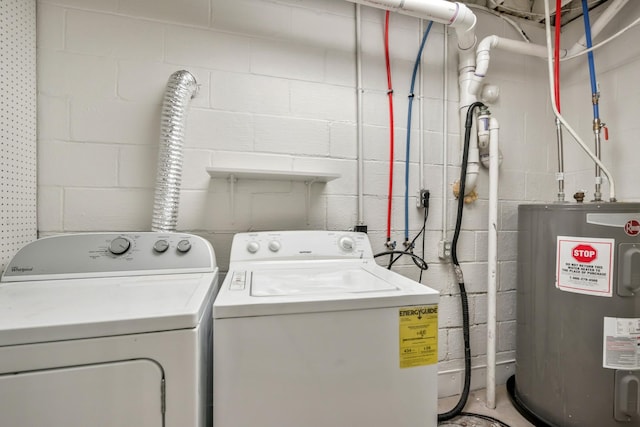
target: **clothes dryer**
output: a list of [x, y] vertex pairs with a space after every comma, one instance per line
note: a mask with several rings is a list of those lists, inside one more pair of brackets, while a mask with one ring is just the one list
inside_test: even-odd
[[50, 237], [38, 240], [22, 248], [7, 266], [0, 283], [0, 425], [4, 427], [46, 426], [57, 427], [122, 427], [211, 427], [212, 305], [217, 289], [217, 266], [211, 245], [201, 237], [179, 233], [93, 233]]
[[233, 239], [229, 270], [214, 305], [214, 427], [390, 427], [435, 427], [437, 423], [437, 313], [439, 296], [437, 291], [379, 266], [375, 262], [367, 235], [362, 233], [321, 231], [239, 233]]

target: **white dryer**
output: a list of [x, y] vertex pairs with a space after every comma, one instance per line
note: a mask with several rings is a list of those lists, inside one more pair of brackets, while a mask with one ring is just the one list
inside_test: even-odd
[[214, 427], [416, 427], [435, 427], [437, 423], [437, 316], [438, 292], [377, 265], [374, 261], [368, 237], [362, 233], [319, 231], [237, 233], [232, 244], [230, 268], [214, 304]]
[[211, 308], [217, 289], [217, 266], [211, 245], [201, 237], [180, 233], [97, 233], [54, 236], [38, 240], [22, 248], [6, 268], [0, 283], [0, 427], [46, 426], [57, 427], [204, 427], [211, 426], [211, 413], [212, 327]]

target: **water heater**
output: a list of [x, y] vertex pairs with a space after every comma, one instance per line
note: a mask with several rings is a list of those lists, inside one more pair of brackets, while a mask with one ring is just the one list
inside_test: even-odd
[[576, 204], [540, 204], [519, 206], [518, 237], [517, 328], [516, 372], [509, 385], [514, 400], [538, 426], [569, 427], [616, 427], [640, 425], [640, 203], [580, 203]]

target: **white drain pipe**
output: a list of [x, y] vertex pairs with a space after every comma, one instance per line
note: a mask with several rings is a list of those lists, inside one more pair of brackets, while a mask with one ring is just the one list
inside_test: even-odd
[[490, 52], [492, 48], [499, 48], [506, 51], [538, 57], [547, 59], [547, 50], [545, 46], [500, 37], [495, 35], [491, 35], [483, 39], [478, 45], [476, 52], [476, 68], [469, 89], [472, 94], [479, 95], [482, 88], [482, 83], [489, 67], [490, 57]]
[[465, 5], [461, 3], [456, 3], [444, 0], [347, 0], [352, 2], [376, 8], [393, 11], [398, 13], [449, 25], [456, 30], [459, 48], [465, 50], [474, 47], [476, 40], [475, 35], [475, 31], [476, 18], [472, 11]]
[[497, 250], [498, 228], [498, 193], [499, 171], [499, 123], [493, 116], [489, 121], [489, 165], [489, 213], [488, 236], [488, 278], [487, 297], [488, 303], [487, 336], [487, 353], [486, 392], [487, 408], [496, 409], [496, 374], [497, 310], [497, 287], [498, 263]]
[[[591, 34], [594, 40], [605, 27], [620, 11], [623, 6], [627, 4], [629, 0], [613, 0], [607, 8], [591, 25]], [[569, 49], [565, 51], [562, 57], [568, 56], [572, 56], [586, 49], [587, 49], [586, 42], [586, 33], [576, 43], [576, 44]]]

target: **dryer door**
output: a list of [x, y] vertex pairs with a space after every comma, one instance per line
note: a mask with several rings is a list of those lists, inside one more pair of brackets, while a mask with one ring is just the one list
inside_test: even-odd
[[4, 427], [44, 426], [57, 427], [114, 427], [118, 426], [163, 427], [163, 373], [161, 367], [151, 360], [141, 359], [136, 360], [0, 375], [0, 425]]

